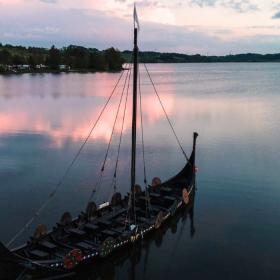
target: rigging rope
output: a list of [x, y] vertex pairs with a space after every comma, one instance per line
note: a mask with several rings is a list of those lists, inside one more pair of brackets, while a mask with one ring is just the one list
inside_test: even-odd
[[141, 133], [142, 151], [143, 166], [144, 180], [145, 186], [147, 183], [146, 169], [145, 158], [145, 153], [144, 136], [143, 119], [142, 102], [142, 95], [141, 88], [140, 84], [141, 84], [140, 72], [138, 69], [139, 77], [139, 89], [140, 111], [140, 115]]
[[30, 219], [15, 235], [5, 246], [10, 247], [30, 226], [46, 207], [48, 205], [63, 183], [64, 179], [66, 178], [82, 151], [92, 134], [94, 130], [105, 110], [115, 92], [116, 89], [122, 77], [123, 77], [124, 71], [122, 71], [110, 95], [102, 109], [98, 117], [81, 146], [77, 152], [73, 159], [69, 165], [66, 169], [63, 175], [60, 180], [57, 184], [54, 189], [49, 195], [47, 199], [35, 213]]
[[115, 194], [116, 190], [116, 184], [117, 172], [119, 160], [120, 151], [123, 135], [124, 126], [126, 115], [127, 108], [127, 104], [129, 93], [130, 84], [131, 74], [131, 67], [129, 71], [129, 76], [128, 80], [126, 96], [124, 107], [124, 111], [123, 114], [121, 130], [119, 142], [117, 156], [114, 173], [114, 177], [113, 180], [115, 180], [114, 191]]
[[139, 91], [140, 115], [141, 133], [142, 151], [143, 168], [144, 178], [145, 189], [145, 193], [146, 201], [145, 199], [146, 205], [146, 214], [147, 216], [150, 211], [150, 204], [148, 188], [147, 181], [146, 165], [145, 154], [144, 133], [143, 113], [142, 106], [142, 100], [141, 81], [141, 77], [139, 68], [140, 68], [138, 64], [138, 72], [139, 80], [138, 78], [139, 84]]
[[156, 95], [162, 108], [162, 109], [169, 124], [173, 133], [180, 148], [187, 161], [188, 162], [190, 163], [189, 159], [186, 154], [177, 135], [174, 128], [166, 111], [162, 101], [159, 95], [154, 83], [150, 74], [145, 63], [143, 63], [146, 70], [148, 76], [154, 89]]
[[127, 81], [129, 74], [130, 71], [128, 71], [126, 75], [124, 84], [121, 95], [120, 100], [118, 104], [117, 110], [114, 121], [110, 137], [106, 152], [103, 163], [101, 169], [100, 178], [98, 182], [92, 192], [90, 197], [89, 201], [91, 201], [95, 192], [97, 192], [102, 182], [102, 180], [109, 152], [111, 145], [116, 124], [119, 114], [119, 113], [123, 98]]

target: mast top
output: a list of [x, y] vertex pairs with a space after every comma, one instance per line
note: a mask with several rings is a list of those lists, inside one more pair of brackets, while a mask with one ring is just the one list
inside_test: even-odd
[[136, 7], [135, 2], [134, 4], [134, 11], [133, 15], [134, 19], [134, 29], [138, 29], [138, 31], [140, 31], [140, 27], [139, 20]]

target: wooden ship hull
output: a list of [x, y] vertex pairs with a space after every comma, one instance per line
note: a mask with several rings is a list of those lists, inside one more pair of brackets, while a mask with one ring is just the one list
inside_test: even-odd
[[195, 150], [197, 133], [194, 133], [193, 150], [189, 160], [181, 172], [166, 182], [156, 184], [148, 187], [148, 196], [146, 191], [135, 190], [135, 206], [137, 223], [137, 227], [129, 227], [129, 195], [121, 199], [120, 194], [115, 195], [110, 203], [103, 205], [96, 209], [93, 204], [88, 208], [86, 213], [81, 213], [78, 218], [71, 220], [68, 213], [64, 214], [64, 219], [54, 227], [52, 231], [47, 233], [42, 232], [42, 235], [35, 239], [33, 238], [25, 245], [21, 247], [10, 251], [2, 244], [0, 244], [0, 279], [16, 279], [22, 272], [32, 276], [32, 279], [39, 279], [59, 276], [64, 277], [73, 275], [85, 265], [93, 266], [99, 262], [104, 260], [114, 252], [119, 251], [140, 241], [153, 232], [158, 230], [181, 209], [193, 203], [195, 192]]

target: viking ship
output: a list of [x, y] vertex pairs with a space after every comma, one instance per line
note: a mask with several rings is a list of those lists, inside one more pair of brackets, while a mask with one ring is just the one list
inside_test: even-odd
[[[122, 194], [114, 189], [114, 193], [110, 201], [97, 206], [93, 200], [94, 190], [86, 209], [73, 219], [69, 211], [63, 214], [60, 221], [49, 232], [44, 225], [39, 225], [36, 229], [34, 235], [22, 246], [15, 248], [11, 248], [15, 240], [36, 220], [62, 184], [62, 179], [50, 194], [46, 201], [28, 222], [11, 240], [7, 245], [0, 243], [0, 279], [24, 279], [23, 275], [30, 275], [31, 279], [58, 279], [73, 275], [87, 266], [93, 267], [102, 262], [106, 262], [110, 255], [118, 254], [127, 247], [135, 246], [154, 232], [158, 231], [183, 209], [194, 203], [196, 169], [195, 162], [197, 133], [193, 132], [193, 144], [192, 151], [189, 157], [185, 153], [172, 125], [146, 65], [144, 64], [146, 71], [174, 135], [186, 159], [185, 167], [173, 177], [163, 183], [158, 176], [154, 178], [149, 186], [144, 163], [144, 181], [145, 187], [141, 188], [136, 182], [136, 157], [137, 117], [138, 107], [142, 108], [139, 72], [139, 57], [138, 41], [139, 23], [135, 7], [134, 10], [134, 46], [131, 66], [123, 70], [113, 91], [100, 114], [98, 119], [73, 160], [68, 167], [62, 178], [66, 176], [91, 135], [104, 110], [108, 104], [122, 76], [127, 72], [126, 79], [130, 80], [130, 73], [133, 77], [132, 98], [131, 156], [130, 177], [130, 191], [122, 197]], [[144, 141], [142, 119], [141, 113], [141, 126], [142, 144]], [[108, 153], [108, 148], [101, 171], [103, 173]], [[127, 90], [126, 101], [129, 94], [129, 82], [127, 82]], [[143, 160], [145, 164], [144, 143], [143, 145]], [[116, 178], [117, 163], [114, 175]], [[122, 133], [119, 144], [120, 149]]]

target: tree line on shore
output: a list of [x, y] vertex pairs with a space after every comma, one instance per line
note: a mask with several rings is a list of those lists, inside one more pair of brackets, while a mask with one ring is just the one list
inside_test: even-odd
[[28, 65], [29, 70], [47, 69], [55, 71], [61, 70], [63, 65], [68, 67], [62, 69], [68, 69], [84, 71], [118, 71], [122, 69], [123, 59], [120, 51], [112, 47], [103, 51], [93, 48], [87, 48], [79, 46], [70, 45], [70, 46], [59, 49], [53, 46], [49, 49], [33, 47], [29, 47], [6, 45], [0, 44], [0, 70], [4, 71], [11, 68], [9, 66]]
[[[280, 62], [280, 53], [270, 54], [261, 54], [253, 53], [239, 54], [231, 55], [233, 54], [222, 56], [208, 56], [197, 54], [193, 55], [174, 53], [165, 53], [145, 51], [139, 53], [139, 58], [140, 62], [145, 63], [211, 63], [220, 62], [224, 63], [229, 62]], [[125, 60], [129, 62], [130, 56], [131, 58], [132, 52], [130, 51], [124, 51], [122, 54]]]
[[[120, 51], [112, 47], [108, 49], [101, 51], [95, 48], [88, 48], [72, 45], [59, 49], [53, 46], [49, 49], [44, 48], [4, 45], [0, 44], [0, 72], [28, 72], [39, 71], [43, 72], [48, 71], [67, 71], [70, 69], [76, 71], [118, 71], [122, 69], [123, 62], [131, 62], [132, 51]], [[139, 53], [139, 58], [140, 62], [151, 63], [192, 63], [231, 62], [280, 62], [280, 53], [272, 54], [264, 54], [266, 55], [252, 53], [220, 56], [204, 56], [199, 54], [193, 55], [174, 53], [165, 53], [144, 51]]]
[[[145, 51], [139, 53], [139, 59], [141, 63], [213, 63], [220, 62], [224, 63], [229, 62], [280, 62], [280, 53], [270, 54], [261, 54], [253, 53], [239, 54], [231, 55], [233, 54], [222, 56], [207, 56], [198, 54], [192, 55], [176, 53], [165, 53]], [[133, 52], [130, 51], [123, 51], [122, 55], [127, 62], [130, 58]]]

